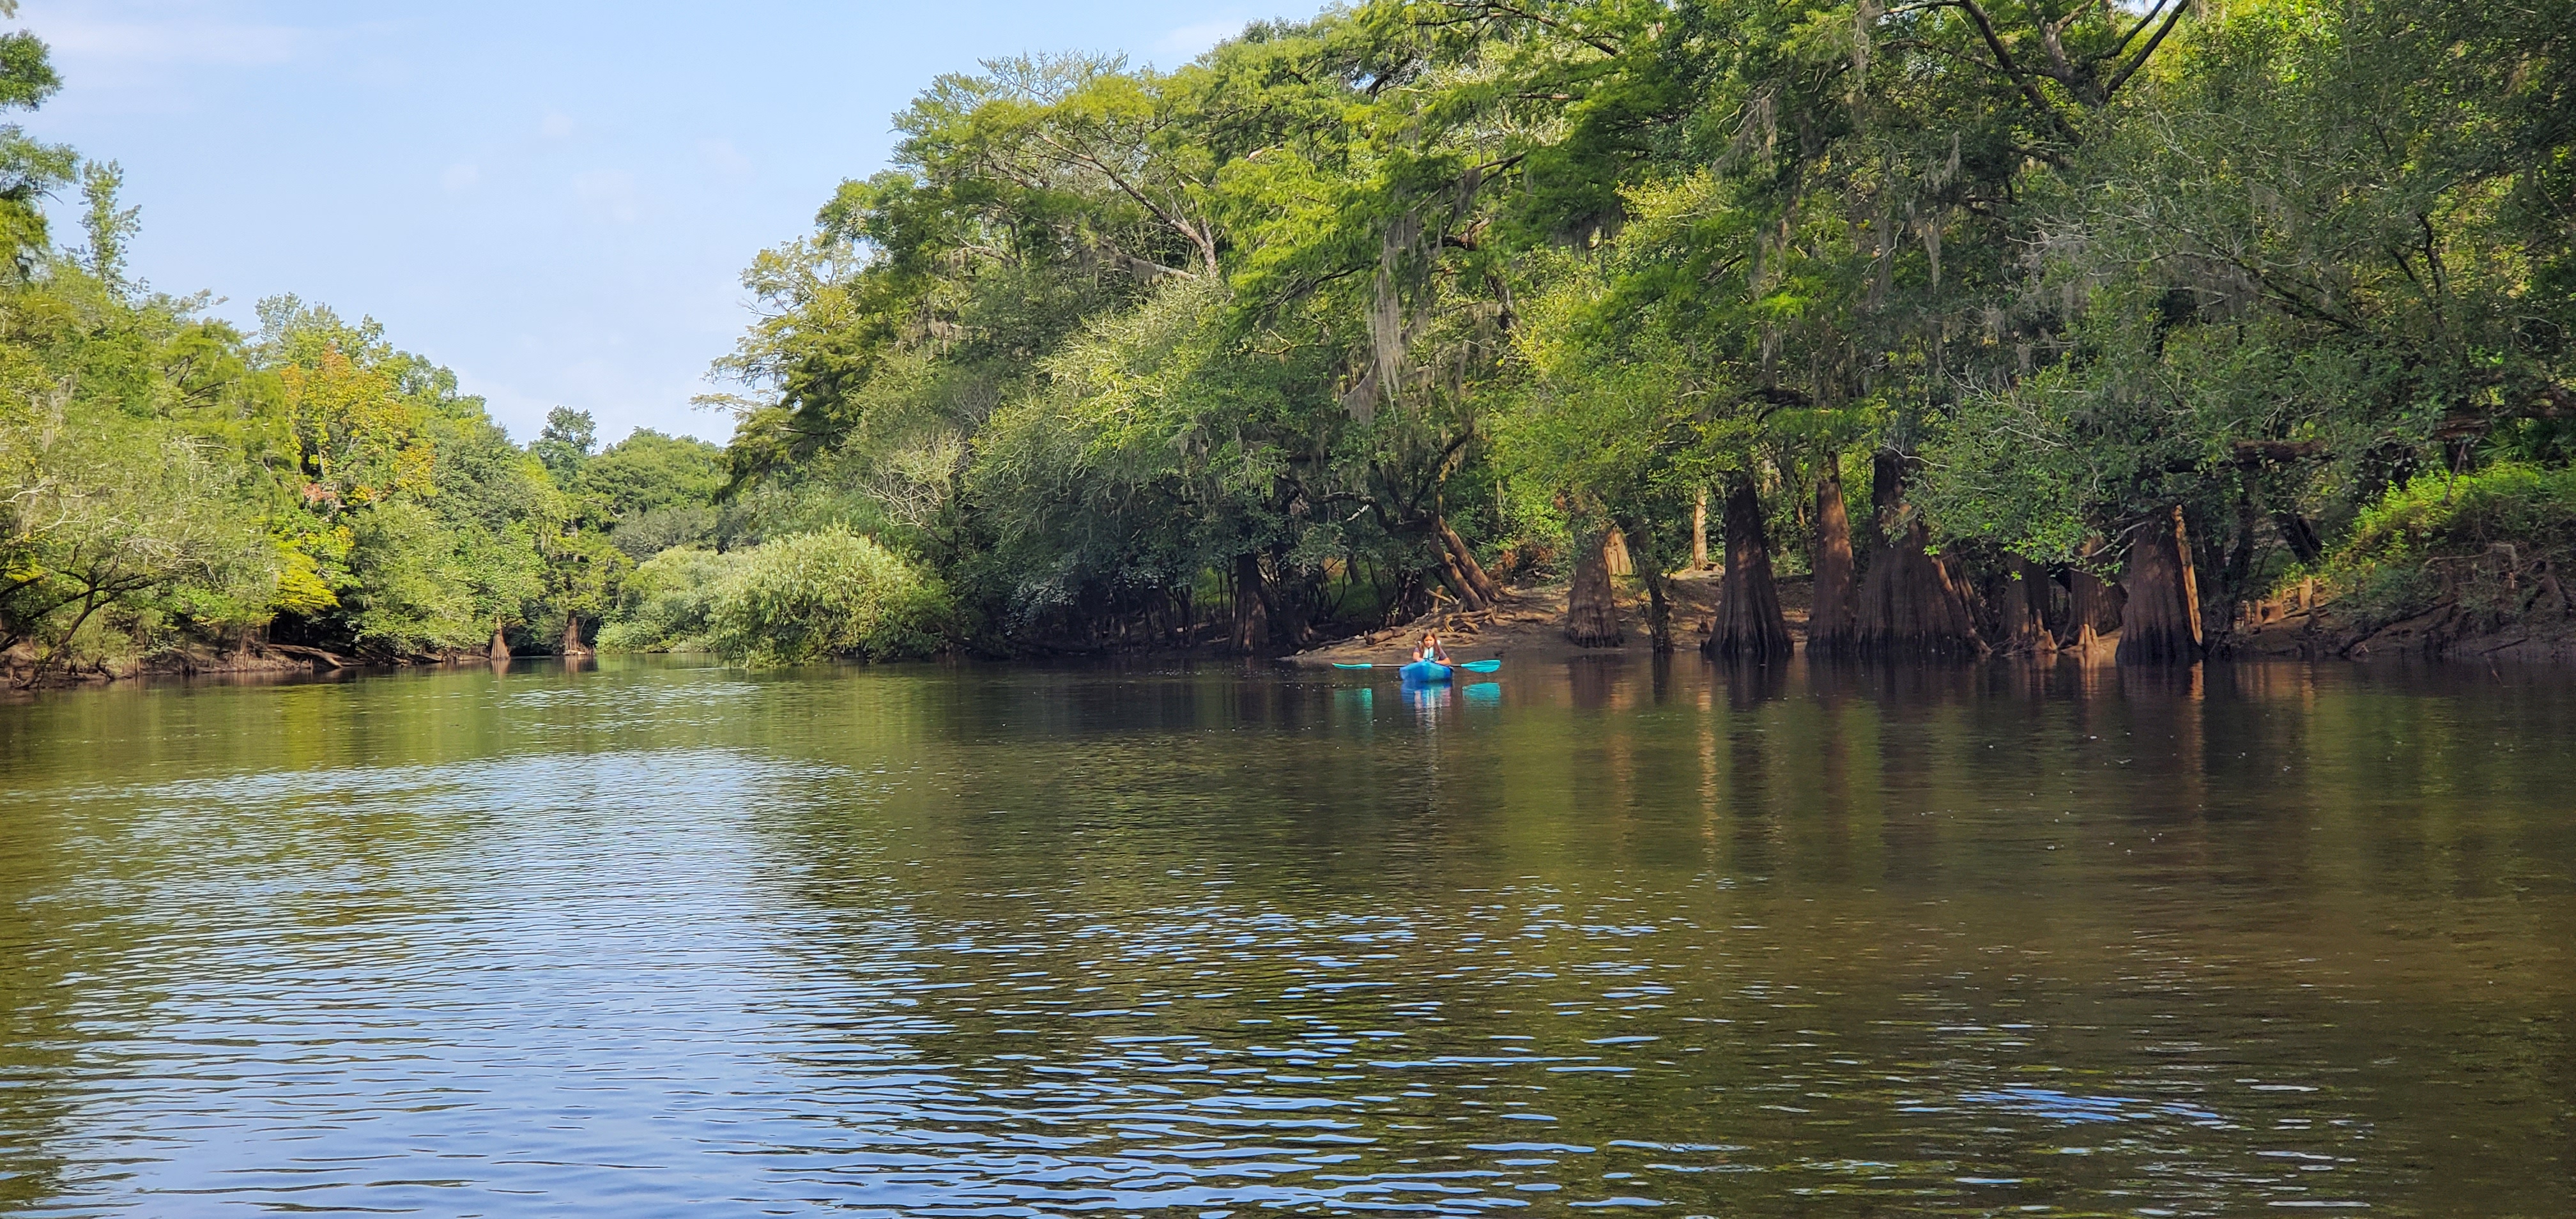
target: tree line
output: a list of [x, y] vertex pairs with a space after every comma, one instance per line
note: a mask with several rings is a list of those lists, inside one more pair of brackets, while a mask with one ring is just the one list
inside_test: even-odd
[[[113, 190], [91, 190], [89, 246], [51, 254], [32, 198], [73, 179], [71, 154], [10, 135], [19, 272], [7, 289], [13, 437], [70, 437], [63, 462], [158, 505], [258, 502], [261, 513], [157, 509], [165, 559], [194, 573], [122, 611], [130, 618], [428, 650], [500, 631], [606, 620], [615, 647], [707, 646], [743, 658], [1207, 644], [1274, 653], [1444, 606], [1485, 608], [1515, 579], [1570, 579], [1568, 633], [1586, 645], [1620, 642], [1607, 539], [1633, 554], [1651, 647], [1677, 645], [1669, 578], [1711, 525], [1723, 545], [1723, 595], [1701, 646], [1722, 657], [1775, 658], [1793, 646], [1775, 582], [1811, 578], [1813, 653], [1918, 658], [2045, 650], [2117, 630], [2124, 661], [2191, 660], [2222, 644], [2234, 606], [2430, 543], [2459, 487], [2511, 499], [2538, 579], [2576, 534], [2567, 478], [2576, 295], [2576, 7], [2533, 0], [2129, 0], [1383, 0], [1261, 24], [1171, 72], [1094, 54], [1024, 55], [937, 80], [899, 115], [892, 168], [843, 185], [806, 236], [760, 254], [744, 277], [761, 314], [719, 368], [736, 431], [721, 454], [656, 437], [596, 455], [574, 420], [519, 451], [435, 368], [316, 308], [274, 301], [251, 337], [121, 282]], [[9, 560], [38, 601], [0, 603], [9, 630], [61, 629], [96, 590], [60, 561]], [[31, 106], [50, 85], [39, 55], [15, 69], [5, 100]]]
[[894, 168], [842, 187], [808, 237], [763, 254], [746, 279], [768, 308], [724, 368], [743, 382], [728, 486], [829, 488], [858, 525], [943, 575], [972, 634], [1075, 646], [1222, 629], [1242, 651], [1277, 650], [1444, 600], [1472, 610], [1496, 597], [1496, 567], [1570, 575], [1573, 635], [1600, 644], [1619, 633], [1601, 543], [1615, 531], [1637, 557], [1655, 647], [1674, 643], [1664, 577], [1713, 514], [1725, 545], [1724, 597], [1704, 646], [1724, 656], [1778, 656], [1792, 645], [1772, 582], [1784, 566], [1814, 578], [1813, 651], [1925, 657], [2047, 647], [2118, 628], [2124, 659], [2192, 659], [2218, 641], [2230, 607], [2319, 569], [2370, 506], [2424, 478], [2566, 464], [2576, 273], [2570, 6], [2536, 3], [1699, 0], [1391, 0], [1262, 24], [1170, 73], [1090, 54], [1012, 58], [939, 80], [900, 115]]
[[[255, 649], [354, 659], [419, 659], [523, 649], [578, 651], [637, 559], [679, 542], [715, 540], [758, 528], [740, 509], [728, 517], [713, 501], [726, 476], [718, 446], [641, 431], [600, 451], [588, 415], [558, 409], [538, 440], [516, 446], [448, 369], [390, 345], [380, 326], [286, 296], [259, 302], [254, 333], [209, 315], [210, 297], [163, 294], [131, 277], [125, 254], [140, 217], [119, 203], [120, 167], [35, 138], [13, 122], [0, 127], [0, 601], [0, 653], [17, 685], [165, 659], [220, 668]], [[0, 108], [32, 111], [60, 87], [43, 43], [22, 30], [0, 37]], [[57, 242], [44, 205], [77, 200], [82, 241]]]

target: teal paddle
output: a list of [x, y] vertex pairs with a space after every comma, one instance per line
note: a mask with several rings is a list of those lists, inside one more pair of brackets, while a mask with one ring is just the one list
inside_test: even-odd
[[[1477, 673], [1492, 673], [1497, 671], [1502, 663], [1500, 659], [1488, 659], [1460, 663], [1451, 667]], [[1350, 670], [1367, 670], [1376, 667], [1373, 663], [1332, 662], [1334, 668]]]

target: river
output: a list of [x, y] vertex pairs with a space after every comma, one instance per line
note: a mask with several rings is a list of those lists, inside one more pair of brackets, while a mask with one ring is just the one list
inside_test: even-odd
[[769, 674], [646, 660], [400, 674], [296, 685], [168, 685], [54, 693], [0, 706], [0, 1213], [207, 1216], [281, 1211], [443, 1215], [1575, 1214], [1882, 1216], [1926, 1214], [2575, 1214], [2576, 684], [2563, 672], [2254, 665], [2181, 675], [2096, 668], [1718, 671], [1689, 658], [1544, 667], [1425, 697], [1361, 674], [1198, 668], [839, 667]]

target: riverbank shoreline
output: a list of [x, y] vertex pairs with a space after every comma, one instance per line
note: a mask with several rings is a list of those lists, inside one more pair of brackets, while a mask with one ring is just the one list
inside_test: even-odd
[[[2238, 621], [2211, 639], [2208, 662], [2336, 661], [2357, 663], [2576, 665], [2576, 615], [2531, 612], [2502, 618], [2477, 616], [2451, 601], [2399, 622], [2371, 626], [2347, 620], [2330, 601], [2311, 605], [2262, 603], [2240, 609]], [[1616, 597], [1623, 643], [1586, 649], [1564, 635], [1568, 584], [1561, 582], [1506, 588], [1498, 605], [1484, 611], [1441, 609], [1405, 622], [1267, 659], [1280, 666], [1311, 669], [1344, 664], [1401, 665], [1423, 633], [1437, 633], [1459, 659], [1501, 658], [1525, 665], [1652, 655], [1648, 597], [1637, 581], [1622, 579]], [[234, 649], [179, 647], [142, 658], [90, 662], [37, 675], [24, 652], [0, 657], [6, 692], [14, 694], [205, 679], [242, 685], [492, 663], [480, 652], [428, 657], [353, 656], [307, 646], [262, 643]], [[1676, 653], [1697, 650], [1717, 613], [1722, 572], [1712, 569], [1669, 576], [1667, 590]], [[1783, 613], [1800, 659], [1806, 658], [1812, 584], [1800, 576], [1778, 582]], [[1061, 660], [1245, 660], [1203, 644], [1189, 649], [1135, 648], [1053, 658]], [[2113, 664], [2119, 632], [2101, 634], [2087, 650], [2067, 647], [2036, 657], [1995, 653], [1990, 660]], [[519, 661], [562, 661], [553, 653], [529, 653]], [[948, 661], [971, 658], [950, 652]]]
[[[2540, 598], [2520, 613], [2484, 615], [2454, 599], [2397, 622], [2373, 624], [2350, 621], [2332, 600], [2291, 609], [2273, 601], [2244, 606], [2226, 629], [2209, 633], [2207, 661], [2303, 661], [2576, 664], [2576, 613], [2554, 612], [2556, 604]], [[1423, 633], [1437, 633], [1459, 659], [1504, 658], [1550, 663], [1580, 657], [1651, 653], [1647, 594], [1631, 580], [1618, 581], [1616, 600], [1623, 644], [1589, 649], [1574, 644], [1563, 634], [1568, 586], [1563, 582], [1506, 589], [1500, 604], [1488, 611], [1438, 611], [1401, 624], [1312, 647], [1280, 658], [1281, 664], [1322, 668], [1337, 664], [1402, 664]], [[1712, 569], [1669, 576], [1668, 589], [1675, 652], [1697, 650], [1717, 612], [1722, 572]], [[1812, 583], [1801, 576], [1777, 583], [1784, 616], [1799, 656], [1806, 656]], [[1995, 652], [1993, 660], [2114, 662], [2120, 631], [2100, 633], [2088, 647], [2062, 646], [2036, 657]]]
[[486, 660], [480, 652], [428, 657], [372, 657], [352, 656], [300, 645], [257, 643], [246, 647], [222, 650], [192, 646], [175, 648], [144, 656], [83, 661], [55, 667], [40, 666], [23, 650], [0, 656], [0, 681], [10, 693], [105, 687], [136, 681], [212, 678], [252, 681], [450, 666]]

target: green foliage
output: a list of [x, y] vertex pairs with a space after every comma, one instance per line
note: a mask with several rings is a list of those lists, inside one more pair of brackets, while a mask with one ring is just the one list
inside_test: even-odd
[[937, 582], [873, 541], [842, 529], [776, 539], [737, 556], [716, 586], [706, 613], [706, 643], [725, 659], [758, 667], [798, 663], [835, 656], [882, 660], [925, 655], [939, 648], [951, 611], [948, 598]]
[[87, 248], [71, 252], [101, 284], [115, 292], [127, 287], [124, 272], [127, 245], [140, 228], [138, 208], [120, 208], [118, 194], [123, 182], [122, 168], [114, 162], [90, 162], [81, 167], [82, 192], [86, 205], [82, 223], [89, 242]]
[[764, 667], [835, 657], [886, 660], [926, 655], [939, 649], [951, 632], [953, 607], [938, 582], [872, 540], [839, 528], [781, 537], [752, 548], [721, 553], [693, 546], [669, 548], [640, 565], [622, 584], [616, 610], [598, 638], [602, 650], [626, 652], [715, 652], [731, 662]]
[[[2417, 546], [2560, 543], [2555, 477], [2576, 457], [2575, 25], [2561, 6], [2275, 0], [2226, 5], [1883, 4], [1858, 0], [1375, 0], [1299, 22], [1264, 22], [1168, 73], [1097, 55], [1022, 56], [938, 79], [899, 115], [892, 167], [839, 188], [806, 235], [759, 254], [742, 277], [761, 314], [718, 368], [736, 429], [726, 449], [643, 430], [603, 450], [587, 413], [558, 409], [529, 447], [513, 446], [450, 373], [325, 308], [275, 297], [250, 336], [127, 281], [119, 171], [0, 127], [0, 473], [9, 499], [0, 634], [59, 650], [107, 631], [140, 648], [261, 631], [389, 656], [470, 650], [506, 627], [632, 648], [709, 647], [748, 662], [914, 654], [963, 635], [997, 650], [1195, 635], [1212, 605], [1289, 643], [1423, 606], [1433, 580], [1467, 591], [1474, 550], [1540, 552], [1615, 523], [1652, 565], [1677, 557], [1694, 504], [1720, 487], [1755, 488], [1792, 548], [1822, 470], [1909, 469], [1902, 504], [1960, 552], [2109, 565], [2129, 525], [2180, 504], [2219, 603], [2340, 539], [2334, 579], [2399, 587]], [[59, 86], [39, 42], [0, 36], [0, 108], [35, 106]], [[54, 251], [36, 201], [78, 181], [87, 246]], [[91, 596], [74, 548], [124, 572]], [[2439, 520], [2422, 501], [2425, 470], [2444, 472]]]
[[621, 586], [621, 603], [598, 636], [599, 649], [611, 652], [693, 652], [714, 650], [710, 637], [717, 591], [746, 552], [721, 553], [694, 546], [676, 546], [664, 550], [640, 564]]
[[223, 468], [196, 443], [122, 420], [84, 428], [56, 401], [38, 407], [38, 416], [0, 429], [0, 477], [10, 493], [0, 501], [0, 649], [30, 639], [52, 661], [102, 612], [129, 619], [147, 611], [181, 615], [218, 630], [255, 618], [269, 601], [262, 580], [272, 556], [261, 535], [235, 512]]
[[390, 347], [373, 321], [348, 324], [331, 311], [289, 297], [261, 302], [262, 330], [250, 351], [245, 385], [262, 470], [277, 481], [275, 528], [312, 559], [342, 604], [298, 624], [304, 633], [385, 654], [418, 655], [480, 648], [500, 626], [552, 617], [561, 611], [548, 603], [548, 561], [540, 548], [564, 530], [573, 508], [537, 457], [512, 445], [476, 399], [458, 394], [452, 373]]
[[[33, 272], [49, 248], [49, 234], [40, 201], [54, 189], [71, 181], [78, 163], [70, 148], [33, 141], [17, 123], [0, 124], [0, 247], [19, 279]], [[61, 81], [51, 64], [47, 46], [33, 35], [23, 30], [0, 34], [0, 110], [34, 110], [60, 89]], [[0, 16], [15, 16], [13, 9]]]
[[[607, 544], [599, 512], [501, 431], [447, 370], [390, 346], [380, 328], [286, 296], [260, 302], [255, 336], [200, 315], [206, 299], [148, 294], [127, 280], [123, 257], [138, 215], [116, 199], [122, 173], [111, 163], [81, 167], [87, 247], [52, 252], [37, 218], [9, 211], [72, 173], [69, 153], [32, 146], [12, 129], [0, 130], [0, 226], [18, 235], [22, 275], [0, 281], [0, 640], [16, 681], [36, 681], [64, 665], [193, 645], [227, 646], [263, 633], [378, 656], [428, 656], [481, 649], [500, 627], [541, 619], [555, 624], [604, 611], [628, 560]], [[0, 37], [0, 105], [32, 105], [53, 87], [38, 43]], [[682, 497], [704, 505], [710, 492], [704, 474]], [[587, 437], [550, 437], [586, 459]]]
[[[1043, 387], [999, 409], [978, 432], [963, 488], [983, 510], [981, 525], [993, 537], [989, 569], [1015, 575], [1011, 609], [1022, 617], [1075, 604], [1086, 588], [1126, 581], [1173, 588], [1245, 551], [1295, 537], [1277, 525], [1268, 499], [1291, 474], [1301, 413], [1310, 409], [1319, 371], [1245, 351], [1231, 342], [1222, 325], [1227, 300], [1220, 284], [1179, 279], [1158, 289], [1136, 309], [1093, 321], [1042, 361]], [[964, 454], [932, 453], [928, 465], [940, 470]]]
[[[897, 169], [844, 187], [809, 238], [764, 255], [745, 276], [768, 312], [721, 369], [747, 383], [730, 455], [737, 499], [763, 486], [798, 497], [925, 556], [1010, 640], [1087, 635], [1100, 620], [1204, 603], [1204, 589], [1258, 570], [1260, 598], [1290, 624], [1323, 607], [1329, 583], [1361, 562], [1419, 573], [1444, 529], [1481, 537], [1500, 524], [1479, 511], [1499, 499], [1479, 442], [1474, 385], [1495, 375], [1510, 322], [1508, 267], [1484, 241], [1552, 104], [1527, 102], [1476, 67], [1438, 62], [1444, 36], [1397, 7], [1263, 26], [1175, 73], [1131, 71], [1118, 60], [1076, 56], [992, 61], [980, 75], [942, 78], [898, 119]], [[1570, 45], [1523, 26], [1529, 72], [1562, 74]]]
[[2335, 567], [2400, 561], [2413, 557], [2476, 554], [2497, 543], [2522, 543], [2560, 551], [2576, 545], [2576, 468], [2540, 469], [2522, 465], [2503, 465], [2456, 477], [2431, 472], [2390, 493], [2357, 517], [2346, 541], [2329, 558]]
[[1993, 537], [2034, 556], [2064, 557], [2079, 539], [2164, 504], [2181, 503], [2206, 525], [2229, 520], [2239, 499], [2325, 523], [2342, 522], [2415, 469], [2460, 465], [2479, 436], [2540, 460], [2561, 453], [2546, 417], [2568, 411], [2576, 298], [2544, 288], [2576, 249], [2564, 209], [2575, 30], [2561, 13], [2465, 4], [2404, 5], [2347, 0], [2249, 5], [2188, 26], [2130, 104], [2113, 114], [2031, 194], [2047, 224], [2032, 242], [2038, 264], [2012, 308], [2059, 318], [2019, 356], [2040, 366], [1973, 384], [1928, 442], [1936, 519], [1952, 533]]
[[2448, 596], [2474, 600], [2485, 584], [2510, 585], [2511, 578], [2487, 579], [2505, 573], [2517, 573], [2542, 561], [2559, 566], [2576, 559], [2576, 469], [2507, 464], [2464, 475], [2424, 474], [2385, 496], [2358, 515], [2347, 538], [2313, 571], [2293, 571], [2291, 579], [2316, 577], [2341, 613], [2368, 628], [2422, 614]]
[[582, 488], [601, 497], [620, 519], [644, 512], [708, 504], [722, 486], [725, 474], [721, 447], [691, 438], [669, 436], [649, 428], [639, 428], [590, 459], [583, 467]]
[[592, 455], [596, 442], [596, 426], [590, 412], [556, 407], [551, 409], [539, 436], [529, 447], [559, 484], [568, 485], [576, 480], [581, 469]]

